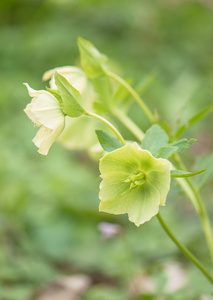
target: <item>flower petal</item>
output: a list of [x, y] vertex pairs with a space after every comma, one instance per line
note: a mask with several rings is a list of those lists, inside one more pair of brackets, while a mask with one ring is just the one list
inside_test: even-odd
[[171, 163], [165, 159], [158, 159], [154, 157], [147, 150], [143, 150], [135, 143], [126, 145], [107, 154], [100, 160], [100, 168], [102, 180], [100, 187], [99, 197], [101, 201], [99, 207], [101, 211], [116, 214], [122, 214], [127, 213], [129, 216], [129, 220], [133, 222], [138, 226], [149, 220], [158, 213], [160, 205], [165, 205], [166, 197], [168, 193], [170, 185], [170, 175]]
[[39, 94], [35, 101], [33, 101], [31, 108], [31, 112], [35, 117], [38, 121], [39, 123], [48, 128], [53, 129], [58, 126], [58, 124], [62, 122], [64, 118], [64, 115], [61, 108], [59, 103], [55, 97], [50, 94], [50, 93], [46, 92], [46, 93]]
[[100, 161], [100, 166], [99, 166], [102, 178], [107, 180], [113, 178], [116, 180], [116, 177], [119, 181], [123, 176], [127, 176], [137, 170], [140, 166], [138, 159], [136, 157], [137, 144], [133, 143], [125, 146], [121, 148], [115, 150], [105, 155]]
[[47, 81], [48, 80], [53, 76], [55, 72], [57, 72], [62, 75], [67, 75], [71, 73], [83, 73], [83, 72], [80, 68], [72, 66], [64, 66], [62, 67], [57, 67], [53, 69], [49, 70], [45, 72], [42, 78], [43, 81]]
[[29, 95], [32, 97], [36, 97], [40, 95], [41, 94], [47, 92], [44, 90], [35, 90], [30, 87], [27, 83], [25, 83], [23, 84], [27, 87]]
[[129, 220], [139, 226], [145, 222], [150, 220], [151, 218], [157, 214], [159, 210], [160, 200], [160, 194], [157, 189], [154, 188], [147, 185], [145, 185], [141, 188], [139, 187], [135, 187], [137, 188], [131, 190], [130, 194], [128, 196], [129, 201], [128, 202], [128, 207], [127, 211], [129, 216]]
[[61, 133], [63, 131], [64, 127], [64, 122], [63, 122], [60, 124], [54, 129], [53, 130], [42, 127], [37, 134], [33, 141], [39, 149], [38, 151], [40, 154], [47, 155], [49, 150], [51, 146]]
[[33, 142], [38, 148], [42, 145], [41, 144], [44, 139], [49, 137], [53, 130], [51, 129], [45, 128], [47, 127], [41, 126], [43, 127], [40, 127], [36, 135], [33, 140]]

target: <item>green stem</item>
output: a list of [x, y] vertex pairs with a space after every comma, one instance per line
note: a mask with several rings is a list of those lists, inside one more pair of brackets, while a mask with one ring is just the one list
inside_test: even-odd
[[131, 133], [141, 142], [144, 136], [144, 134], [142, 130], [126, 115], [121, 110], [114, 108], [113, 108], [111, 112], [126, 128], [128, 128]]
[[[200, 217], [203, 229], [206, 239], [207, 245], [212, 259], [213, 261], [213, 236], [210, 221], [206, 210], [199, 193], [194, 184], [191, 178], [185, 178], [185, 183], [183, 187], [183, 182], [181, 182], [181, 180], [178, 181], [186, 193], [192, 201], [199, 216]], [[186, 170], [186, 168], [178, 154], [175, 155], [175, 160], [178, 167], [183, 170]]]
[[[200, 218], [202, 226], [206, 240], [210, 255], [213, 261], [213, 238], [211, 226], [207, 212], [200, 196], [199, 193], [194, 185], [192, 180], [188, 178], [176, 178], [176, 179], [178, 183], [181, 187], [182, 189], [191, 201], [194, 206], [195, 209]], [[134, 132], [135, 126], [136, 126], [132, 120], [126, 119], [124, 113], [123, 115], [117, 111], [115, 110], [113, 114], [118, 117], [118, 118], [135, 136], [140, 142], [142, 139], [143, 133], [138, 127], [136, 132], [135, 130]], [[176, 165], [177, 163], [178, 168], [187, 171], [187, 170], [180, 158], [179, 155], [175, 155]]]
[[[200, 218], [207, 243], [212, 260], [213, 258], [213, 238], [211, 226], [205, 207], [199, 194], [191, 179], [187, 178], [183, 179], [177, 179], [178, 183], [179, 183], [183, 190], [192, 202]], [[134, 98], [140, 106], [147, 116], [152, 123], [156, 122], [154, 115], [150, 111], [149, 109], [140, 97], [130, 85], [124, 80], [117, 75], [111, 72], [107, 71], [105, 74], [118, 82], [126, 88]], [[118, 114], [118, 117], [127, 128], [141, 141], [141, 133], [136, 128], [136, 132], [134, 132], [135, 128], [134, 127], [133, 122], [126, 122], [123, 116]], [[180, 169], [185, 169], [181, 160], [178, 155], [177, 164]], [[143, 136], [143, 131], [142, 134]]]
[[116, 129], [114, 125], [113, 125], [108, 121], [102, 117], [94, 113], [90, 112], [87, 111], [85, 114], [86, 115], [93, 117], [99, 120], [109, 127], [115, 134], [124, 146], [125, 144], [126, 146], [126, 143], [124, 139], [117, 129]]
[[143, 111], [146, 115], [147, 116], [151, 123], [155, 123], [156, 121], [154, 116], [144, 102], [134, 89], [130, 86], [127, 82], [117, 75], [109, 71], [105, 71], [105, 74], [109, 77], [115, 80], [125, 87], [133, 97], [138, 104], [142, 109]]
[[194, 255], [178, 240], [169, 228], [167, 224], [165, 222], [159, 212], [157, 215], [157, 217], [161, 225], [167, 234], [180, 250], [193, 262], [208, 279], [212, 284], [213, 282], [213, 278], [209, 272], [206, 269]]

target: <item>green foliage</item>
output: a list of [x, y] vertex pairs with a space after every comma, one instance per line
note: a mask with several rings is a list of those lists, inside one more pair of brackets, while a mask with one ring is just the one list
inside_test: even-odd
[[[97, 209], [98, 203], [97, 163], [91, 161], [85, 153], [69, 153], [55, 144], [47, 158], [38, 155], [30, 141], [36, 129], [31, 128], [23, 110], [29, 100], [22, 82], [28, 81], [35, 89], [43, 89], [40, 78], [45, 71], [57, 66], [78, 63], [78, 55], [76, 40], [78, 36], [85, 36], [112, 58], [111, 68], [122, 74], [130, 83], [135, 78], [134, 86], [143, 81], [151, 70], [157, 69], [156, 78], [150, 89], [138, 89], [153, 110], [157, 107], [160, 117], [173, 124], [178, 109], [184, 105], [186, 98], [193, 93], [193, 97], [184, 110], [184, 118], [181, 124], [185, 124], [188, 129], [187, 136], [202, 137], [202, 151], [211, 152], [211, 137], [207, 133], [211, 127], [212, 119], [209, 115], [197, 125], [198, 131], [192, 127], [188, 128], [187, 123], [191, 116], [209, 105], [212, 100], [212, 30], [213, 24], [211, 4], [207, 1], [154, 1], [150, 1], [92, 0], [66, 1], [54, 0], [42, 1], [12, 0], [8, 1], [2, 0], [0, 4], [0, 61], [1, 65], [0, 76], [0, 115], [0, 141], [1, 145], [0, 168], [0, 184], [1, 188], [0, 217], [0, 297], [6, 300], [18, 300], [29, 299], [33, 292], [58, 276], [70, 275], [74, 273], [89, 273], [93, 281], [102, 280], [103, 284], [93, 286], [88, 293], [88, 297], [95, 295], [121, 297], [129, 299], [129, 295], [122, 295], [121, 284], [126, 289], [138, 274], [143, 273], [149, 277], [161, 275], [163, 266], [170, 261], [178, 261], [190, 275], [188, 283], [178, 291], [163, 295], [167, 299], [197, 299], [206, 296], [210, 297], [212, 286], [206, 287], [206, 282], [194, 268], [189, 266], [172, 244], [158, 228], [157, 223], [153, 220], [138, 230], [127, 222], [126, 218], [99, 213]], [[170, 200], [163, 211], [168, 222], [174, 227], [180, 239], [202, 257], [207, 266], [210, 264], [201, 234], [201, 230], [194, 215], [189, 207], [184, 208], [177, 187], [170, 192]], [[201, 188], [212, 176], [212, 155], [203, 155], [198, 161], [198, 151], [196, 146], [183, 154], [189, 166], [199, 170], [208, 166], [209, 170], [202, 175], [193, 178], [197, 188]], [[110, 222], [116, 222], [122, 225], [122, 231], [119, 236], [108, 241], [104, 240], [97, 226], [103, 220]], [[129, 114], [141, 128], [149, 128], [150, 124], [142, 117], [136, 105], [132, 105]], [[209, 211], [212, 217], [212, 192], [211, 183], [202, 191]], [[131, 97], [123, 90], [116, 99], [129, 105]], [[155, 299], [159, 297], [159, 292], [151, 292], [140, 297]], [[118, 122], [119, 129], [131, 140], [133, 136]], [[86, 121], [83, 129], [80, 124], [76, 122], [76, 128], [81, 127], [83, 132], [87, 127]], [[100, 107], [106, 114], [108, 108]], [[115, 288], [109, 287], [109, 281]]]
[[158, 150], [155, 154], [155, 157], [160, 158], [167, 158], [171, 156], [172, 154], [177, 153], [178, 148], [173, 146], [164, 146], [159, 149]]
[[204, 173], [207, 170], [205, 169], [203, 170], [202, 170], [194, 172], [188, 172], [181, 170], [171, 170], [171, 177], [177, 177], [175, 178], [182, 177], [189, 177]]
[[89, 78], [94, 78], [104, 74], [105, 65], [107, 60], [106, 56], [102, 54], [96, 49], [92, 43], [79, 37], [78, 40], [78, 45], [80, 53], [81, 59], [81, 64], [83, 69]]
[[108, 152], [110, 152], [118, 148], [122, 147], [122, 146], [121, 142], [114, 137], [110, 135], [106, 132], [102, 130], [96, 130], [96, 132], [99, 142], [104, 150]]
[[168, 136], [166, 133], [159, 125], [155, 124], [156, 125], [151, 126], [147, 131], [141, 145], [143, 149], [145, 149], [149, 151], [154, 155], [160, 148], [166, 146], [168, 142]]
[[183, 139], [179, 140], [175, 142], [168, 144], [171, 146], [173, 146], [177, 148], [176, 151], [176, 153], [180, 153], [187, 149], [188, 148], [194, 143], [196, 142], [196, 139], [190, 139], [189, 141], [186, 139]]
[[213, 110], [213, 104], [211, 104], [203, 109], [188, 120], [187, 124], [182, 125], [177, 129], [176, 134], [175, 133], [176, 138], [180, 137], [185, 131], [198, 122], [203, 118], [210, 112]]
[[58, 100], [62, 107], [63, 107], [63, 101], [58, 90], [56, 90], [46, 87], [46, 90], [49, 92]]
[[55, 76], [55, 80], [64, 105], [64, 113], [69, 116], [72, 117], [78, 117], [85, 113], [85, 112], [84, 108], [78, 103], [81, 101], [81, 97], [79, 91], [72, 86], [65, 78], [58, 73], [56, 71]]
[[149, 150], [155, 157], [160, 158], [167, 158], [171, 156], [173, 154], [182, 152], [192, 145], [196, 140], [194, 139], [190, 139], [189, 141], [186, 139], [182, 139], [178, 141], [172, 143], [168, 143], [169, 138], [167, 134], [160, 126], [155, 124], [155, 125], [151, 126], [147, 131], [141, 145], [143, 149]]

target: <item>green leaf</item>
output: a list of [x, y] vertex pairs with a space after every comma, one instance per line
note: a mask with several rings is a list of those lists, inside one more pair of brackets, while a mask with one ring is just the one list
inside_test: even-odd
[[104, 75], [104, 70], [106, 67], [107, 57], [99, 52], [94, 46], [92, 43], [79, 37], [78, 40], [78, 45], [80, 53], [81, 64], [83, 69], [89, 78], [94, 78], [101, 75]]
[[173, 146], [177, 148], [176, 154], [177, 153], [179, 153], [190, 147], [192, 144], [196, 142], [196, 139], [190, 139], [189, 141], [185, 138], [180, 140], [169, 144], [169, 146]]
[[195, 181], [196, 187], [200, 190], [207, 182], [213, 178], [213, 153], [210, 155], [205, 154], [201, 156], [196, 164], [196, 168], [199, 169], [206, 168], [204, 167], [208, 166], [208, 172], [207, 172], [202, 176], [196, 178]]
[[181, 170], [171, 170], [171, 177], [177, 177], [175, 178], [184, 177], [189, 177], [194, 176], [198, 174], [200, 174], [206, 171], [208, 169], [204, 169], [196, 172], [188, 172]]
[[156, 158], [165, 158], [165, 159], [171, 156], [172, 154], [177, 153], [177, 149], [179, 148], [172, 146], [168, 145], [168, 146], [161, 147], [157, 152], [155, 155]]
[[96, 130], [96, 132], [99, 142], [104, 150], [108, 152], [110, 152], [114, 150], [123, 146], [121, 142], [119, 141], [114, 137], [110, 135], [106, 132], [102, 130]]
[[198, 113], [193, 116], [193, 117], [189, 119], [188, 123], [183, 125], [179, 127], [175, 134], [176, 138], [179, 138], [183, 133], [184, 132], [189, 128], [200, 120], [208, 114], [213, 108], [213, 104], [210, 105], [202, 110]]
[[167, 146], [168, 140], [168, 136], [166, 133], [159, 125], [155, 124], [156, 125], [151, 126], [147, 131], [142, 142], [142, 146], [141, 144], [142, 149], [145, 149], [150, 151], [153, 155], [162, 147]]
[[81, 97], [79, 91], [72, 86], [63, 76], [56, 72], [55, 75], [55, 82], [57, 86], [64, 104], [64, 113], [69, 116], [72, 117], [76, 117], [80, 116], [85, 113], [85, 112], [84, 108], [78, 103], [81, 101]]
[[53, 89], [46, 87], [46, 90], [50, 93], [58, 100], [60, 104], [63, 104], [63, 101], [60, 94], [58, 90]]

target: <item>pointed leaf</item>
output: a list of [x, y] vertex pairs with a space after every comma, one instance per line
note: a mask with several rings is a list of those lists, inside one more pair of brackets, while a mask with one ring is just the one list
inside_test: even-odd
[[162, 147], [167, 146], [168, 141], [168, 137], [166, 133], [159, 125], [155, 124], [148, 129], [142, 142], [142, 149], [145, 149], [150, 151], [153, 155]]
[[156, 158], [167, 158], [171, 156], [172, 154], [177, 153], [177, 149], [179, 148], [172, 146], [167, 145], [169, 146], [167, 146], [161, 147], [157, 152], [155, 155]]
[[96, 77], [104, 74], [105, 65], [107, 60], [107, 57], [103, 54], [98, 51], [92, 43], [84, 39], [79, 37], [78, 40], [78, 45], [80, 53], [82, 67], [89, 78], [94, 78]]
[[177, 148], [176, 154], [177, 153], [179, 153], [185, 150], [191, 146], [192, 144], [196, 142], [196, 139], [190, 139], [189, 141], [185, 138], [180, 140], [169, 144], [169, 146], [173, 146]]
[[102, 130], [96, 130], [96, 132], [99, 142], [104, 150], [108, 152], [110, 152], [114, 150], [123, 146], [121, 142], [114, 137], [110, 135], [106, 132]]
[[195, 175], [200, 174], [206, 171], [208, 169], [204, 169], [196, 172], [188, 172], [181, 170], [172, 170], [171, 173], [171, 177], [177, 177], [175, 178], [184, 177], [190, 177]]
[[176, 133], [176, 138], [180, 137], [183, 133], [185, 131], [200, 120], [204, 117], [212, 110], [213, 110], [213, 104], [210, 105], [202, 110], [196, 114], [191, 118], [189, 119], [188, 123], [181, 126], [179, 128]]
[[63, 101], [58, 90], [56, 90], [46, 87], [46, 90], [50, 93], [58, 100], [60, 104], [63, 104]]
[[56, 72], [55, 75], [55, 81], [59, 91], [64, 104], [64, 113], [71, 117], [76, 117], [80, 116], [85, 113], [85, 111], [83, 107], [79, 104], [79, 102], [81, 99], [81, 97], [79, 91], [72, 86], [63, 76]]

